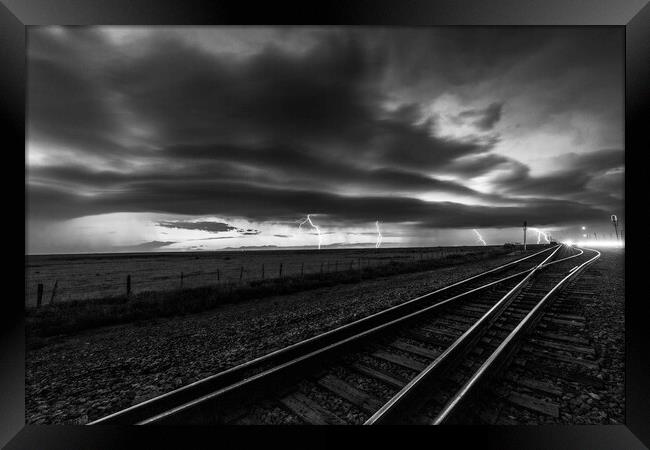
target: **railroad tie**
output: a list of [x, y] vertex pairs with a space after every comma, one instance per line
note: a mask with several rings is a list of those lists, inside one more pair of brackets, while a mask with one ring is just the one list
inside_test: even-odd
[[515, 377], [511, 376], [507, 378], [513, 382], [526, 388], [538, 391], [547, 394], [553, 395], [558, 397], [562, 395], [562, 390], [551, 383], [537, 380], [535, 379], [523, 376]]
[[458, 333], [450, 331], [446, 329], [440, 328], [434, 328], [430, 326], [422, 326], [421, 329], [428, 333], [435, 335], [439, 335], [445, 337], [449, 337], [455, 339], [459, 337], [461, 333]]
[[404, 351], [428, 358], [433, 359], [437, 358], [440, 354], [440, 351], [434, 350], [428, 348], [415, 345], [405, 342], [402, 340], [398, 339], [390, 343], [390, 346], [398, 349]]
[[547, 340], [553, 340], [569, 342], [585, 346], [585, 345], [589, 345], [589, 340], [579, 337], [572, 336], [554, 333], [548, 332], [537, 332], [535, 335]]
[[550, 341], [533, 338], [529, 341], [539, 347], [545, 348], [549, 348], [563, 351], [571, 353], [578, 353], [591, 356], [595, 356], [595, 350], [592, 348], [577, 345], [573, 344], [569, 345]]
[[398, 354], [387, 352], [382, 350], [378, 350], [374, 352], [371, 355], [378, 358], [401, 366], [406, 368], [420, 372], [426, 368], [427, 364], [421, 362], [411, 358]]
[[326, 375], [318, 380], [317, 383], [324, 388], [348, 401], [362, 410], [370, 414], [372, 414], [381, 408], [383, 403], [379, 400], [360, 390], [341, 379], [332, 375]]
[[518, 406], [550, 416], [555, 418], [559, 417], [559, 405], [555, 403], [547, 401], [528, 395], [513, 391], [504, 399]]
[[435, 346], [448, 345], [444, 343], [449, 340], [445, 336], [443, 340], [435, 337], [430, 336], [427, 334], [413, 330], [407, 330], [402, 334], [408, 338], [430, 344]]
[[559, 362], [581, 366], [593, 370], [598, 370], [600, 366], [596, 362], [568, 356], [560, 354], [547, 352], [548, 351], [537, 351], [529, 346], [525, 346], [521, 349], [526, 353], [533, 354], [534, 356], [552, 360]]
[[347, 423], [338, 416], [324, 408], [305, 395], [299, 392], [295, 392], [280, 399], [281, 403], [299, 417], [309, 424], [316, 425], [343, 425]]
[[364, 364], [358, 363], [353, 363], [350, 367], [360, 373], [367, 376], [385, 383], [395, 388], [400, 389], [404, 387], [407, 383], [407, 381], [398, 378], [388, 373], [380, 368], [372, 368]]

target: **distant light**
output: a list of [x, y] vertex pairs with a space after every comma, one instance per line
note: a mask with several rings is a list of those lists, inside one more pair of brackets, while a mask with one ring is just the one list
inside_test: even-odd
[[583, 238], [586, 238], [587, 236], [587, 234], [583, 234]]
[[562, 241], [562, 244], [569, 246], [573, 246], [574, 245], [573, 241], [569, 240], [564, 240], [566, 241]]
[[586, 226], [582, 226], [581, 228], [582, 230], [586, 230]]
[[586, 240], [584, 241], [580, 241], [576, 243], [577, 246], [592, 247], [623, 248], [625, 247], [624, 241], [608, 240]]

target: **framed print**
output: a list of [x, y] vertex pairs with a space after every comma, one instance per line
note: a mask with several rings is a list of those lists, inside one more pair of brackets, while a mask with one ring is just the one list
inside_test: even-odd
[[7, 155], [25, 155], [24, 291], [7, 297], [3, 331], [3, 444], [10, 448], [200, 447], [271, 440], [331, 447], [339, 440], [410, 442], [412, 436], [449, 446], [504, 448], [647, 448], [648, 353], [643, 333], [648, 316], [639, 279], [644, 268], [640, 221], [630, 203], [640, 195], [647, 138], [641, 117], [647, 109], [649, 7], [641, 0], [604, 5], [598, 2], [364, 2], [294, 6], [225, 2], [2, 1], [2, 101]]

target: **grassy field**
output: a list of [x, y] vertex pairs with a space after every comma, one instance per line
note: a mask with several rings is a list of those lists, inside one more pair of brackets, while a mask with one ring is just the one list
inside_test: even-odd
[[281, 268], [283, 277], [301, 275], [358, 270], [359, 264], [363, 267], [373, 267], [398, 262], [438, 259], [448, 255], [496, 249], [497, 247], [431, 247], [425, 248], [376, 249], [300, 250], [230, 251], [214, 252], [116, 254], [26, 256], [25, 306], [36, 306], [38, 283], [43, 285], [43, 305], [50, 302], [55, 281], [57, 285], [54, 303], [124, 295], [126, 290], [126, 276], [131, 275], [131, 293], [172, 290], [181, 287], [181, 272], [183, 276], [183, 288], [190, 288], [232, 283], [245, 284], [263, 279], [279, 278]]
[[[334, 271], [336, 257], [330, 259], [330, 271], [320, 272], [320, 263], [313, 259], [309, 267], [317, 266], [318, 270], [305, 271], [303, 276], [295, 269], [282, 277], [250, 279], [240, 282], [233, 276], [218, 283], [179, 287], [168, 289], [141, 289], [128, 297], [124, 294], [101, 296], [91, 299], [62, 301], [44, 305], [40, 308], [27, 307], [26, 312], [26, 328], [30, 346], [38, 345], [38, 339], [53, 335], [74, 333], [88, 328], [191, 313], [207, 310], [221, 304], [274, 295], [281, 295], [304, 290], [403, 273], [427, 270], [475, 261], [486, 260], [513, 252], [509, 247], [458, 247], [455, 252], [430, 249], [379, 250], [355, 250], [331, 252], [331, 256], [338, 256], [338, 271]], [[192, 259], [186, 255], [165, 255], [166, 260], [154, 254], [148, 262], [152, 265], [177, 258], [176, 262], [201, 261]], [[320, 257], [322, 262], [328, 261], [324, 252], [316, 255], [293, 252], [294, 261], [287, 266], [302, 264], [301, 259]], [[268, 255], [264, 253], [258, 257], [267, 263], [280, 255]], [[124, 263], [125, 259], [116, 258], [112, 266]], [[114, 270], [123, 275], [127, 272], [123, 266]], [[229, 256], [231, 261], [237, 254], [224, 255], [220, 257]], [[285, 251], [283, 261], [290, 260]], [[79, 271], [81, 264], [75, 264], [75, 268]], [[251, 264], [257, 260], [250, 258]], [[143, 265], [143, 260], [137, 263]]]

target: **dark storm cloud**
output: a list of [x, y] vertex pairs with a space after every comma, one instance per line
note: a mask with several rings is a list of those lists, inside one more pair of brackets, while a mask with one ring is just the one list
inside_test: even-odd
[[[557, 114], [563, 111], [589, 108], [599, 112], [612, 113], [611, 117], [620, 120], [622, 100], [619, 89], [622, 83], [624, 34], [614, 29], [586, 27], [526, 27], [497, 29], [488, 27], [434, 28], [428, 30], [407, 30], [399, 32], [385, 32], [396, 64], [407, 69], [394, 72], [401, 83], [422, 86], [424, 94], [432, 89], [444, 91], [448, 86], [471, 87], [496, 80], [504, 85], [504, 91], [511, 95], [524, 91], [528, 94], [544, 96], [534, 106], [542, 114]], [[466, 95], [471, 96], [475, 91], [470, 89]]]
[[216, 182], [159, 183], [144, 183], [132, 188], [127, 192], [115, 192], [97, 199], [85, 198], [74, 193], [37, 188], [31, 190], [29, 200], [35, 214], [57, 215], [64, 218], [68, 208], [74, 210], [80, 208], [90, 214], [106, 211], [138, 212], [145, 210], [151, 212], [163, 211], [176, 214], [211, 214], [216, 206], [225, 214], [246, 217], [258, 221], [273, 221], [311, 214], [324, 216], [328, 222], [346, 224], [366, 223], [380, 217], [385, 222], [415, 222], [424, 226], [441, 228], [483, 226], [506, 226], [518, 222], [522, 214], [539, 224], [546, 224], [551, 219], [570, 223], [580, 220], [602, 216], [603, 212], [596, 208], [570, 201], [542, 199], [528, 199], [522, 206], [478, 206], [447, 202], [428, 202], [412, 198], [395, 196], [356, 197], [309, 191], [270, 188], [260, 189], [244, 183], [235, 184]]
[[[437, 167], [462, 156], [487, 150], [479, 145], [432, 137], [427, 123], [413, 125], [415, 105], [405, 105], [393, 114], [377, 111], [382, 97], [374, 81], [386, 64], [380, 52], [366, 52], [356, 39], [331, 36], [305, 56], [287, 55], [270, 46], [257, 56], [240, 62], [218, 59], [177, 39], [161, 38], [148, 43], [141, 57], [122, 62], [119, 54], [108, 58], [116, 63], [102, 72], [100, 89], [96, 77], [88, 88], [97, 104], [79, 104], [70, 118], [65, 107], [57, 113], [58, 121], [49, 128], [46, 115], [34, 114], [32, 128], [57, 135], [53, 140], [65, 142], [69, 136], [78, 136], [81, 123], [88, 135], [116, 134], [104, 124], [113, 122], [103, 115], [85, 122], [80, 118], [86, 111], [106, 110], [112, 96], [121, 99], [122, 116], [142, 117], [156, 130], [158, 142], [165, 142], [165, 147], [156, 152], [131, 149], [133, 156], [168, 158], [194, 165], [193, 171], [203, 171], [206, 167], [194, 164], [197, 158], [210, 159], [225, 164], [240, 163], [287, 173], [309, 175], [297, 181], [311, 183], [323, 180], [327, 183], [348, 182], [367, 185], [369, 189], [399, 189], [452, 192], [468, 195], [479, 195], [464, 186], [433, 179], [416, 171]], [[128, 174], [107, 171], [82, 174], [69, 167], [51, 167], [43, 170], [62, 180], [72, 181], [81, 176], [91, 177], [79, 182], [133, 182], [143, 176], [155, 178], [156, 174]], [[73, 97], [73, 92], [48, 81], [48, 72], [41, 75], [37, 65], [34, 84]], [[84, 153], [106, 152], [107, 145], [70, 139], [72, 145], [82, 145]], [[63, 103], [38, 96], [33, 110], [50, 110]], [[85, 74], [80, 67], [66, 67], [71, 61], [58, 59], [61, 71]], [[73, 85], [83, 84], [83, 77], [79, 77]], [[184, 173], [180, 176], [196, 176], [202, 173]], [[373, 170], [369, 166], [389, 166]]]
[[237, 230], [237, 227], [232, 226], [227, 224], [228, 223], [202, 221], [198, 222], [172, 222], [165, 221], [161, 222], [158, 222], [157, 225], [162, 227], [171, 228], [195, 230], [205, 231], [213, 233], [225, 232], [230, 231]]
[[379, 89], [379, 80], [388, 63], [383, 52], [366, 48], [355, 36], [331, 35], [305, 54], [291, 55], [270, 46], [254, 57], [240, 61], [221, 59], [177, 40], [162, 39], [140, 58], [108, 69], [112, 88], [123, 95], [130, 111], [156, 124], [160, 141], [172, 146], [211, 144], [216, 140], [229, 151], [229, 145], [274, 142], [275, 149], [299, 145], [304, 167], [308, 167], [309, 159], [340, 158], [344, 160], [365, 160], [377, 164], [421, 169], [432, 168], [461, 156], [486, 151], [484, 147], [473, 143], [459, 142], [432, 136], [429, 123], [414, 124], [403, 107], [392, 114], [380, 110], [379, 105], [386, 97]]
[[62, 28], [58, 38], [41, 36], [42, 29], [30, 33], [29, 52], [29, 67], [27, 80], [28, 110], [28, 132], [31, 136], [44, 137], [49, 143], [78, 149], [84, 152], [115, 152], [126, 151], [114, 140], [121, 132], [126, 111], [116, 107], [116, 95], [106, 86], [102, 64], [112, 64], [115, 52], [102, 34], [91, 28], [79, 32]]
[[179, 40], [162, 37], [153, 41], [141, 57], [110, 68], [107, 76], [113, 89], [124, 94], [130, 109], [140, 116], [146, 117], [156, 124], [163, 142], [178, 143], [202, 142], [206, 138], [217, 137], [225, 143], [249, 134], [254, 138], [262, 136], [278, 136], [286, 141], [289, 133], [299, 137], [328, 137], [340, 133], [354, 133], [356, 126], [371, 118], [374, 103], [382, 99], [376, 97], [372, 84], [377, 71], [381, 71], [384, 63], [379, 54], [366, 53], [358, 41], [350, 38], [332, 36], [304, 55], [290, 55], [270, 45], [254, 57], [241, 60], [218, 58]]
[[256, 235], [261, 233], [261, 231], [253, 229], [242, 229], [222, 222], [208, 221], [163, 221], [156, 224], [160, 227], [203, 231], [211, 233], [218, 233], [236, 231], [241, 235]]
[[133, 252], [144, 252], [157, 250], [168, 246], [172, 244], [177, 243], [172, 241], [151, 241], [135, 245], [123, 246], [115, 246], [110, 249], [114, 251]]
[[520, 162], [508, 157], [492, 153], [485, 153], [457, 159], [444, 166], [444, 170], [448, 172], [466, 177], [477, 177], [497, 170], [505, 170], [507, 173], [506, 178], [523, 176], [529, 172], [529, 167]]
[[[600, 180], [607, 172], [624, 167], [623, 151], [616, 149], [608, 149], [586, 154], [568, 154], [557, 158], [558, 171], [544, 176], [531, 176], [528, 170], [513, 171], [511, 175], [500, 180], [504, 188], [512, 193], [529, 195], [541, 192], [551, 195], [563, 196], [580, 196], [587, 190], [589, 183]], [[619, 185], [614, 179], [608, 181], [608, 185], [602, 186], [611, 193], [621, 194], [623, 186], [621, 178]]]
[[484, 131], [491, 130], [500, 119], [503, 106], [503, 103], [493, 103], [483, 109], [474, 109], [463, 111], [457, 117], [462, 121], [469, 120], [472, 125]]
[[[438, 179], [413, 170], [390, 168], [371, 169], [360, 165], [365, 161], [343, 161], [329, 158], [321, 152], [313, 154], [305, 147], [275, 145], [263, 146], [225, 146], [214, 143], [200, 146], [177, 146], [166, 149], [165, 155], [175, 159], [190, 159], [207, 163], [235, 163], [265, 169], [265, 174], [260, 179], [275, 173], [276, 184], [280, 179], [297, 186], [328, 187], [334, 184], [354, 185], [373, 190], [395, 190], [415, 192], [439, 192], [478, 197], [493, 201], [499, 201], [494, 197], [485, 195], [456, 182]], [[443, 157], [438, 164], [443, 164]]]
[[[44, 163], [27, 167], [29, 217], [55, 220], [112, 212], [152, 212], [197, 215], [219, 215], [277, 222], [313, 213], [339, 224], [373, 221], [414, 222], [424, 227], [499, 227], [521, 222], [521, 216], [541, 226], [551, 218], [568, 223], [602, 216], [601, 206], [611, 204], [610, 194], [601, 191], [616, 184], [615, 176], [603, 175], [617, 166], [622, 151], [585, 156], [573, 155], [557, 162], [565, 168], [544, 177], [533, 177], [527, 164], [493, 152], [495, 142], [434, 136], [434, 118], [422, 118], [426, 108], [416, 100], [421, 92], [443, 93], [445, 87], [469, 86], [509, 73], [515, 79], [536, 86], [568, 78], [575, 85], [575, 75], [607, 69], [609, 63], [598, 57], [598, 45], [613, 46], [603, 31], [592, 43], [586, 34], [547, 30], [522, 32], [516, 30], [380, 31], [356, 29], [321, 34], [313, 46], [292, 52], [272, 42], [245, 56], [216, 54], [175, 35], [155, 32], [120, 47], [99, 31], [78, 27], [55, 35], [39, 29], [30, 30], [29, 77], [29, 134], [43, 146], [63, 147], [73, 155], [69, 161]], [[490, 133], [503, 118], [504, 100], [460, 112], [456, 118]], [[601, 106], [602, 96], [593, 101], [586, 91], [600, 92], [604, 81], [588, 78], [580, 93], [550, 98], [540, 109], [557, 113], [573, 104]], [[216, 233], [235, 230], [231, 225], [214, 222], [162, 222], [164, 227], [200, 230]], [[495, 173], [499, 194], [484, 194], [468, 187], [463, 180]], [[413, 88], [411, 97], [392, 109], [384, 107], [393, 97], [386, 80]], [[425, 202], [413, 196], [439, 194], [473, 199], [480, 207], [453, 202]], [[258, 230], [235, 229], [242, 234], [259, 234]], [[516, 70], [508, 71], [521, 61], [533, 61]], [[590, 188], [599, 177], [606, 177], [596, 190]], [[459, 175], [462, 180], [452, 181], [443, 175]]]

